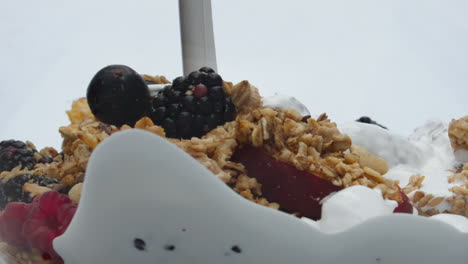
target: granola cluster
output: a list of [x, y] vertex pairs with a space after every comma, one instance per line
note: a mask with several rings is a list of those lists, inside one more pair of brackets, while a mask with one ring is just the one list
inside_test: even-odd
[[451, 143], [452, 148], [456, 151], [461, 149], [468, 150], [468, 116], [463, 117], [457, 120], [452, 120], [449, 126], [449, 135]]
[[[454, 194], [448, 197], [434, 195], [420, 190], [424, 183], [425, 176], [421, 175], [415, 175], [411, 176], [408, 185], [403, 189], [405, 193], [412, 196], [412, 203], [418, 210], [419, 215], [428, 216], [444, 213], [456, 214], [468, 217], [468, 163], [465, 163], [462, 167], [447, 178], [448, 182], [455, 185], [448, 190]], [[443, 203], [446, 203], [447, 210], [441, 211], [437, 207]]]
[[[468, 162], [459, 166], [447, 179], [448, 183], [452, 186], [448, 189], [453, 195], [446, 197], [439, 196], [425, 192], [420, 190], [424, 183], [425, 176], [421, 175], [412, 175], [408, 184], [404, 189], [405, 193], [411, 196], [413, 205], [417, 208], [420, 215], [430, 216], [442, 213], [448, 213], [462, 215], [468, 218]], [[448, 134], [450, 139], [451, 146], [454, 151], [463, 150], [468, 150], [468, 115], [458, 120], [452, 120], [449, 126]], [[437, 208], [444, 203], [448, 210], [441, 211]]]

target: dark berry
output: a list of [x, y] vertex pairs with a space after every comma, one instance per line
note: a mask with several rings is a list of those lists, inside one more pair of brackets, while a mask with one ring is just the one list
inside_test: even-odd
[[204, 134], [203, 132], [203, 128], [205, 124], [206, 120], [206, 119], [203, 115], [199, 114], [196, 114], [193, 118], [193, 128], [196, 135], [197, 136]]
[[172, 118], [174, 118], [178, 115], [181, 110], [182, 109], [181, 104], [177, 103], [171, 103], [173, 104], [169, 104], [167, 110], [167, 115]]
[[193, 118], [193, 114], [192, 114], [188, 112], [180, 112], [176, 120], [176, 125], [178, 129], [183, 128], [190, 128]]
[[225, 100], [224, 111], [224, 121], [227, 122], [233, 121], [235, 118], [236, 113], [234, 104], [233, 104], [231, 99], [230, 98], [226, 98]]
[[[226, 96], [222, 87], [222, 81], [221, 77], [208, 67], [204, 67], [197, 71], [191, 72], [186, 78], [180, 77], [174, 79], [172, 85], [169, 85], [162, 89], [153, 100], [153, 108], [151, 117], [154, 123], [163, 127], [167, 137], [186, 139], [193, 137], [201, 137], [212, 129], [220, 125], [224, 125], [225, 120], [230, 121], [234, 120], [236, 112], [230, 97]], [[207, 85], [208, 82], [211, 86]]]
[[150, 93], [147, 85], [141, 76], [132, 69], [127, 66], [121, 65], [110, 65], [100, 70], [93, 78], [88, 86], [87, 95], [87, 100], [92, 112], [96, 118], [105, 123], [120, 126], [124, 124], [134, 125], [137, 120], [149, 113], [151, 109], [150, 102]]
[[199, 99], [196, 104], [197, 110], [199, 112], [203, 114], [210, 114], [212, 109], [211, 104], [208, 97], [205, 96], [200, 98]]
[[134, 239], [134, 247], [139, 250], [142, 251], [146, 250], [146, 245], [145, 241], [139, 238], [135, 238], [137, 239]]
[[199, 84], [195, 86], [193, 91], [193, 95], [198, 98], [206, 96], [208, 92], [208, 88], [203, 84]]
[[164, 96], [169, 97], [169, 95], [172, 91], [172, 86], [170, 85], [168, 85], [164, 87], [161, 91], [161, 92]]
[[53, 158], [50, 156], [44, 155], [46, 156], [42, 156], [37, 162], [38, 163], [49, 163], [53, 162]]
[[179, 100], [179, 98], [181, 94], [181, 92], [173, 89], [170, 89], [168, 93], [168, 101], [171, 103], [178, 102]]
[[184, 92], [187, 90], [189, 84], [187, 80], [182, 76], [175, 78], [172, 83], [172, 87], [177, 90]]
[[23, 168], [32, 169], [36, 162], [34, 154], [38, 151], [32, 147], [21, 141], [9, 140], [0, 142], [0, 172], [5, 171], [10, 171], [14, 168], [20, 165]]
[[29, 192], [25, 191], [23, 187], [25, 183], [37, 184], [35, 185], [51, 188], [61, 183], [57, 180], [44, 176], [34, 176], [30, 174], [21, 174], [9, 179], [5, 182], [0, 184], [0, 208], [4, 208], [7, 203], [14, 202], [22, 202], [29, 203], [32, 201], [32, 197]]
[[218, 113], [223, 113], [224, 111], [224, 103], [219, 101], [218, 101], [214, 103], [213, 106], [213, 112]]
[[372, 123], [372, 119], [366, 116], [362, 116], [364, 117], [361, 117], [355, 121], [357, 121], [359, 122], [371, 124]]
[[388, 128], [384, 126], [371, 119], [370, 117], [364, 116], [356, 120], [358, 122], [370, 124], [376, 125], [382, 128], [386, 129]]
[[223, 98], [224, 98], [224, 89], [220, 86], [214, 86], [209, 89], [208, 94], [211, 100], [212, 98], [213, 102], [215, 100], [219, 100]]
[[200, 72], [208, 73], [212, 73], [216, 72], [211, 68], [206, 66], [199, 69]]
[[165, 106], [161, 106], [156, 108], [155, 108], [152, 114], [152, 120], [156, 122], [164, 119], [166, 115], [166, 108]]
[[196, 106], [196, 101], [194, 97], [189, 95], [188, 95], [184, 97], [183, 98], [182, 100], [183, 108], [186, 110], [190, 112], [195, 112]]
[[160, 94], [154, 98], [153, 101], [153, 106], [154, 108], [162, 106], [165, 106], [168, 100], [163, 94]]
[[210, 130], [217, 127], [219, 125], [223, 123], [222, 120], [222, 116], [219, 114], [212, 114], [208, 115], [206, 123], [208, 127], [209, 131]]
[[222, 86], [223, 82], [223, 81], [220, 75], [214, 72], [213, 73], [209, 73], [204, 79], [204, 84], [209, 87], [218, 86]]
[[190, 73], [188, 77], [188, 80], [190, 84], [196, 85], [204, 82], [204, 81], [207, 76], [207, 74], [203, 72], [195, 71], [194, 71]]
[[162, 123], [162, 127], [163, 127], [168, 137], [174, 137], [176, 133], [176, 125], [173, 119], [169, 118], [165, 118]]

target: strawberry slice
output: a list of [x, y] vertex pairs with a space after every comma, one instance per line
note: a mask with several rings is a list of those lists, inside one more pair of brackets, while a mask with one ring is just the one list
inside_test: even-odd
[[[231, 159], [236, 162], [241, 163], [246, 167], [249, 176], [257, 179], [262, 185], [262, 190], [263, 196], [272, 202], [276, 202], [280, 204], [281, 210], [290, 213], [298, 213], [303, 216], [316, 220], [321, 219], [321, 203], [322, 199], [334, 192], [341, 190], [343, 188], [334, 185], [330, 182], [312, 174], [307, 172], [298, 170], [293, 166], [272, 157], [263, 149], [250, 146], [246, 146], [237, 150]], [[402, 198], [395, 209], [393, 213], [412, 213], [413, 208], [406, 195], [400, 188], [400, 193]]]
[[262, 185], [262, 195], [271, 202], [276, 202], [280, 204], [282, 210], [289, 213], [298, 213], [303, 216], [316, 220], [320, 219], [321, 215], [321, 202], [323, 198], [334, 192], [341, 190], [342, 188], [334, 185], [330, 182], [307, 172], [298, 170], [293, 166], [269, 156], [264, 149], [247, 146], [237, 150], [231, 159], [236, 162], [241, 163], [246, 167], [249, 176], [257, 179]]

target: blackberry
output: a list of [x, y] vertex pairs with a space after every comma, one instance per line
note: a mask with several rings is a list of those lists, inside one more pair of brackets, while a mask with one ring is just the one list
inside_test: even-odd
[[101, 121], [108, 124], [119, 126], [126, 124], [133, 126], [139, 119], [148, 114], [151, 110], [150, 100], [151, 101], [149, 88], [141, 76], [132, 69], [127, 66], [121, 65], [111, 65], [102, 69], [94, 76], [89, 85], [87, 91], [87, 100], [91, 110], [95, 117]]
[[382, 128], [386, 129], [388, 128], [384, 126], [371, 119], [372, 118], [365, 116], [364, 116], [360, 117], [360, 118], [356, 120], [358, 122], [370, 124], [376, 125]]
[[200, 72], [208, 73], [206, 74], [211, 73], [212, 73], [216, 72], [211, 68], [206, 66], [199, 69]]
[[9, 179], [5, 182], [0, 182], [0, 209], [3, 209], [7, 203], [14, 202], [20, 202], [31, 203], [33, 198], [30, 193], [24, 190], [23, 189], [24, 184], [29, 183], [34, 184], [45, 187], [51, 188], [61, 183], [57, 180], [44, 176], [34, 176], [30, 174], [21, 174]]
[[6, 171], [10, 171], [19, 165], [23, 168], [32, 169], [36, 162], [34, 154], [38, 151], [32, 147], [21, 141], [13, 140], [8, 140], [0, 142], [0, 172]]
[[220, 125], [235, 120], [236, 111], [231, 99], [224, 91], [223, 86], [223, 81], [221, 76], [208, 67], [203, 67], [198, 71], [191, 72], [187, 77], [180, 76], [174, 79], [172, 84], [165, 87], [152, 98], [152, 110], [151, 117], [154, 123], [163, 127], [167, 137], [188, 139], [192, 137], [200, 137]]

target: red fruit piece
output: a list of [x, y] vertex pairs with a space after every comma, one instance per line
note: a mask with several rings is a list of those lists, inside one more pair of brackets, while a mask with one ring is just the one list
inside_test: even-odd
[[7, 204], [4, 211], [0, 213], [0, 240], [6, 242], [11, 245], [21, 248], [36, 248], [42, 252], [44, 259], [51, 259], [60, 263], [64, 263], [52, 246], [52, 241], [66, 230], [77, 208], [67, 196], [54, 191], [50, 191], [36, 197], [32, 203], [28, 204], [17, 202]]
[[400, 202], [398, 202], [398, 206], [395, 208], [393, 212], [396, 213], [407, 213], [412, 214], [413, 212], [413, 207], [409, 200], [408, 196], [402, 191], [400, 187], [399, 186], [399, 191], [401, 195], [402, 198]]
[[269, 156], [263, 149], [247, 146], [237, 150], [234, 154], [232, 160], [243, 164], [246, 168], [249, 176], [257, 179], [262, 185], [262, 195], [271, 202], [276, 202], [280, 204], [282, 210], [291, 213], [299, 213], [303, 216], [316, 220], [321, 218], [321, 200], [325, 197], [334, 192], [341, 190], [342, 188], [334, 185], [330, 182], [307, 172], [298, 170], [293, 166]]
[[55, 216], [59, 215], [57, 210], [63, 205], [72, 203], [72, 202], [68, 197], [68, 196], [61, 194], [55, 191], [49, 191], [39, 196], [34, 199], [34, 205], [38, 204], [40, 208], [44, 213], [50, 217]]
[[22, 233], [22, 226], [26, 218], [28, 210], [28, 205], [24, 203], [20, 202], [13, 202], [8, 204], [7, 204], [1, 216], [0, 225], [0, 232], [1, 240], [13, 246], [21, 248], [26, 246], [26, 240]]
[[207, 87], [203, 84], [197, 84], [194, 89], [193, 94], [195, 97], [200, 98], [207, 95], [208, 91]]
[[70, 223], [77, 209], [77, 206], [73, 204], [65, 204], [59, 209], [57, 217], [57, 222], [58, 220], [59, 225], [57, 229], [60, 235], [64, 232]]

